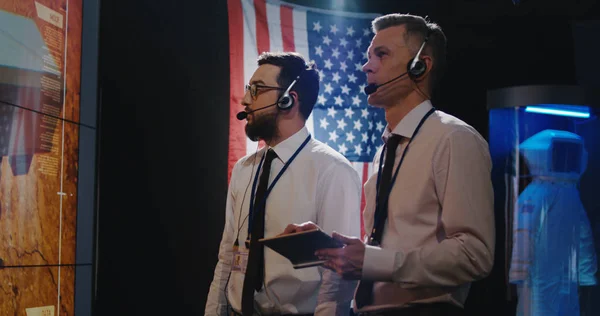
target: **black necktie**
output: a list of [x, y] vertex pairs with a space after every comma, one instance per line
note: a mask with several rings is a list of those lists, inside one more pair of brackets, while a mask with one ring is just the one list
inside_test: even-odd
[[[374, 231], [372, 231], [370, 238], [368, 242], [371, 245], [379, 245], [381, 242], [384, 227], [388, 212], [388, 203], [391, 184], [392, 173], [395, 161], [396, 151], [402, 137], [398, 135], [392, 134], [388, 139], [386, 143], [386, 150], [384, 163], [378, 189], [378, 199], [376, 203], [376, 207], [375, 214], [380, 218], [376, 221], [374, 220]], [[361, 308], [372, 303], [372, 299], [373, 281], [361, 280], [356, 292], [356, 304], [358, 308]]]
[[268, 184], [272, 160], [277, 156], [273, 150], [269, 148], [264, 163], [261, 169], [262, 171], [255, 197], [254, 203], [253, 214], [249, 254], [246, 272], [243, 285], [242, 300], [242, 315], [249, 316], [253, 315], [254, 309], [254, 291], [261, 291], [264, 275], [264, 247], [258, 243], [258, 240], [264, 237], [264, 227], [265, 209], [266, 201], [265, 196]]
[[392, 134], [388, 139], [386, 143], [386, 148], [385, 159], [378, 190], [378, 200], [376, 205], [377, 207], [375, 214], [380, 217], [374, 225], [378, 225], [373, 227], [375, 230], [371, 236], [375, 245], [380, 244], [382, 239], [383, 229], [388, 213], [388, 205], [392, 174], [396, 156], [396, 151], [402, 137], [398, 135]]

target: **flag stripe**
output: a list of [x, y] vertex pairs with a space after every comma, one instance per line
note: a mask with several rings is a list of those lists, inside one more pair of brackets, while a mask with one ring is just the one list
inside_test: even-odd
[[[283, 38], [283, 49], [288, 52], [295, 51], [294, 33], [293, 12], [292, 8], [285, 6], [281, 6], [280, 15], [281, 13], [281, 31]], [[308, 58], [308, 55], [303, 57]]]
[[270, 46], [269, 51], [283, 51], [285, 45], [282, 40], [282, 30], [281, 26], [282, 20], [279, 6], [271, 3], [267, 3], [267, 7], [268, 27]]
[[[269, 27], [267, 17], [267, 11], [266, 0], [254, 0], [253, 21], [249, 26], [254, 26], [255, 34], [250, 40], [254, 40], [253, 44], [256, 45], [245, 48], [248, 50], [254, 49], [252, 59], [246, 59], [246, 64], [248, 65], [245, 70], [246, 82], [249, 82], [253, 74], [257, 67], [256, 61], [261, 53], [271, 51], [271, 46]], [[247, 138], [246, 139], [247, 153], [249, 153], [257, 151], [265, 145], [264, 141], [254, 142]], [[278, 14], [279, 10], [274, 10]], [[247, 3], [251, 6], [249, 0]]]
[[[244, 59], [243, 64], [244, 68], [244, 84], [248, 83], [252, 75], [256, 68], [256, 61], [258, 57], [258, 51], [256, 39], [256, 22], [254, 6], [251, 0], [237, 0], [242, 1], [244, 13], [244, 32], [243, 37], [244, 49]], [[253, 142], [247, 138], [243, 129], [242, 128], [241, 135], [245, 138], [246, 149], [243, 155], [237, 158], [241, 158], [248, 153], [255, 151], [257, 146], [256, 142]], [[239, 104], [234, 105], [238, 111], [242, 109]], [[241, 121], [241, 125], [245, 125], [245, 121]]]
[[266, 9], [266, 4], [265, 0], [254, 0], [254, 4], [256, 12], [256, 40], [257, 44], [258, 54], [269, 51], [270, 49], [269, 33], [267, 16]]
[[302, 55], [306, 58], [310, 58], [308, 46], [307, 21], [307, 12], [304, 10], [295, 8], [293, 11], [293, 29], [295, 30], [293, 34], [294, 36], [294, 50]]
[[243, 20], [243, 13], [240, 0], [228, 0], [228, 6], [229, 28], [230, 35], [229, 39], [230, 59], [230, 90], [229, 141], [228, 164], [228, 181], [229, 181], [233, 167], [239, 158], [243, 157], [246, 152], [244, 127], [244, 123], [236, 119], [236, 115], [240, 108], [239, 106], [243, 92], [244, 66], [244, 57], [245, 53], [243, 37], [244, 25], [238, 22]]

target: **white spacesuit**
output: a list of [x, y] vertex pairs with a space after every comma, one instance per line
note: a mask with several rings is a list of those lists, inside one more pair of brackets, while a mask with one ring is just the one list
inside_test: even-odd
[[520, 144], [519, 150], [527, 165], [532, 181], [519, 196], [515, 210], [513, 229], [513, 245], [509, 281], [517, 286], [518, 300], [517, 315], [530, 316], [579, 315], [579, 304], [578, 287], [596, 284], [595, 274], [597, 269], [596, 256], [590, 224], [580, 199], [577, 183], [587, 164], [587, 155], [581, 137], [570, 132], [554, 130], [545, 130], [536, 134]]

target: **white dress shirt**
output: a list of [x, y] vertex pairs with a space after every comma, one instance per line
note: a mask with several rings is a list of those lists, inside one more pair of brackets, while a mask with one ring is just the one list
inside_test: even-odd
[[[359, 176], [345, 157], [321, 142], [312, 138], [288, 167], [271, 191], [266, 202], [264, 238], [272, 237], [282, 232], [288, 224], [312, 221], [330, 235], [333, 231], [352, 236], [360, 235], [360, 209], [361, 185]], [[321, 267], [294, 269], [288, 259], [265, 247], [265, 275], [263, 288], [254, 295], [262, 314], [295, 314], [314, 313], [318, 315], [347, 315], [357, 282], [343, 280], [335, 273]], [[227, 307], [226, 295], [233, 309], [240, 312], [244, 274], [234, 270], [230, 277], [233, 244], [239, 234], [239, 247], [243, 249], [248, 231], [248, 216], [253, 181], [261, 159], [268, 148], [263, 148], [255, 154], [251, 154], [239, 160], [233, 168], [226, 205], [226, 221], [222, 237], [217, 264], [207, 300], [205, 315], [224, 315]], [[269, 185], [286, 163], [309, 135], [308, 130], [304, 128], [295, 134], [272, 148], [278, 156], [272, 162]]]
[[[373, 288], [373, 303], [364, 307], [359, 311], [368, 311], [398, 308], [414, 303], [446, 302], [463, 307], [471, 282], [488, 275], [492, 267], [495, 241], [495, 232], [493, 206], [493, 191], [491, 181], [491, 160], [487, 142], [470, 126], [456, 118], [440, 111], [435, 111], [424, 123], [410, 145], [389, 197], [388, 216], [384, 229], [381, 247], [367, 246], [365, 254], [362, 279], [375, 281]], [[430, 101], [425, 101], [408, 113], [391, 132], [386, 128], [384, 140], [392, 133], [405, 136], [397, 148], [394, 173], [407, 144], [419, 122], [432, 107]], [[364, 213], [365, 231], [370, 232], [374, 223], [377, 171], [365, 183], [366, 203]], [[374, 170], [378, 170], [379, 154], [375, 155]]]

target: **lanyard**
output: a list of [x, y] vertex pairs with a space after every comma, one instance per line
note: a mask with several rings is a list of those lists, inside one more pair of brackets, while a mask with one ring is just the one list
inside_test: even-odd
[[[384, 157], [384, 153], [386, 149], [386, 144], [380, 154], [376, 186], [377, 184], [376, 193], [376, 207], [374, 217], [374, 222], [370, 240], [373, 241], [373, 237], [377, 229], [382, 229], [384, 226], [378, 227], [382, 224], [381, 222], [386, 220], [388, 211], [387, 209], [383, 210], [384, 206], [379, 205], [379, 194], [380, 176], [382, 172], [383, 161]], [[386, 201], [385, 205], [387, 205], [387, 201], [392, 189], [398, 175], [399, 170], [402, 164], [406, 154], [408, 152], [409, 146], [424, 123], [431, 114], [435, 112], [436, 108], [431, 108], [426, 114], [420, 121], [413, 133], [409, 141], [404, 150], [398, 165], [391, 180], [388, 192], [386, 192]], [[381, 232], [378, 236], [382, 237]], [[375, 242], [380, 242], [379, 240]]]
[[[251, 193], [249, 212], [248, 232], [247, 239], [251, 238], [250, 237], [252, 224], [253, 224], [253, 220], [254, 204], [256, 187], [258, 182], [260, 171], [266, 155], [266, 150], [265, 153], [261, 159], [254, 180]], [[282, 175], [300, 152], [304, 148], [311, 138], [311, 135], [308, 135], [304, 141], [291, 157], [285, 164], [266, 191], [264, 199], [266, 200], [271, 191]]]

